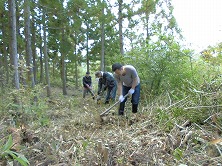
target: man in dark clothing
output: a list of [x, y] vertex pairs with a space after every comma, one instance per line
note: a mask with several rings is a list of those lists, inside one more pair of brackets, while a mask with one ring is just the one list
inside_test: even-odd
[[92, 91], [92, 79], [89, 72], [86, 72], [86, 75], [84, 76], [82, 82], [83, 80], [83, 98], [85, 98], [86, 94], [86, 93], [90, 92], [93, 97], [94, 100], [94, 93]]
[[98, 87], [98, 95], [99, 95], [103, 92], [107, 90], [106, 98], [105, 99], [105, 104], [108, 104], [110, 99], [114, 101], [116, 96], [117, 85], [116, 81], [112, 75], [111, 73], [99, 71], [95, 73], [95, 77], [98, 78], [99, 78]]

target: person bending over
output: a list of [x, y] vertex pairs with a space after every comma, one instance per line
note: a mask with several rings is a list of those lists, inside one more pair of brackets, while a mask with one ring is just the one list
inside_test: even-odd
[[105, 104], [108, 104], [110, 100], [113, 100], [114, 102], [116, 95], [117, 85], [116, 81], [111, 73], [99, 71], [98, 70], [95, 74], [95, 77], [98, 78], [99, 78], [98, 87], [98, 95], [103, 94], [101, 93], [107, 90], [107, 92], [105, 100]]
[[114, 75], [115, 80], [116, 78], [119, 97], [120, 104], [118, 112], [119, 115], [124, 115], [125, 101], [126, 103], [127, 98], [128, 97], [124, 98], [125, 95], [129, 93], [131, 95], [132, 95], [131, 101], [132, 105], [132, 111], [133, 113], [137, 113], [138, 111], [138, 107], [140, 96], [140, 79], [138, 75], [137, 70], [131, 65], [123, 65], [119, 63], [116, 63], [112, 65], [112, 70], [115, 74]]

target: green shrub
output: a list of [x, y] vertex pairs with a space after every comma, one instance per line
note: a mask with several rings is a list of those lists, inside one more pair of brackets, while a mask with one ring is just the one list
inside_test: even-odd
[[23, 166], [28, 166], [29, 164], [29, 162], [25, 156], [12, 150], [11, 149], [13, 145], [13, 140], [11, 135], [10, 134], [8, 140], [4, 145], [1, 140], [0, 143], [0, 158], [4, 160], [11, 161], [9, 160], [17, 161]]

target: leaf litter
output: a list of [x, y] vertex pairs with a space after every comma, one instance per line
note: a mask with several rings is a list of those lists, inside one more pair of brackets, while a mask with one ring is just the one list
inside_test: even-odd
[[[85, 99], [81, 98], [81, 93], [75, 96], [59, 96], [53, 95], [53, 98], [46, 100], [48, 104], [48, 109], [44, 111], [49, 121], [42, 126], [35, 122], [30, 122], [21, 127], [15, 128], [6, 121], [7, 117], [1, 120], [0, 126], [1, 132], [0, 136], [1, 140], [6, 139], [6, 135], [12, 133], [15, 150], [25, 155], [31, 165], [42, 166], [63, 166], [76, 165], [87, 166], [91, 165], [106, 166], [127, 166], [164, 165], [222, 165], [222, 142], [221, 134], [215, 130], [221, 131], [221, 124], [217, 124], [210, 120], [213, 118], [206, 119], [206, 123], [201, 125], [193, 123], [186, 119], [178, 121], [174, 120], [171, 124], [163, 120], [160, 124], [161, 119], [157, 119], [157, 114], [156, 110], [160, 109], [159, 115], [163, 110], [166, 114], [170, 109], [175, 107], [175, 105], [169, 106], [161, 106], [155, 105], [155, 101], [149, 105], [140, 105], [140, 112], [136, 115], [132, 115], [129, 102], [126, 107], [126, 115], [121, 117], [117, 115], [117, 108], [115, 108], [101, 121], [99, 114], [106, 109], [107, 105], [99, 105], [89, 96]], [[58, 93], [58, 89], [54, 89], [54, 94]], [[166, 126], [170, 124], [170, 128]]]

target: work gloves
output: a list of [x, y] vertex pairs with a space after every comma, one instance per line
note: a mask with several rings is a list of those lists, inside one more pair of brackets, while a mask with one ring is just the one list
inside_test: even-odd
[[131, 95], [135, 92], [135, 90], [131, 88], [128, 93]]
[[[123, 95], [120, 95], [119, 97], [119, 101], [121, 102], [125, 101], [123, 100], [125, 99]], [[128, 92], [131, 96], [135, 91], [135, 90], [131, 88]]]
[[93, 88], [87, 84], [86, 83], [87, 88], [91, 90]]
[[124, 99], [123, 95], [120, 95], [119, 97], [119, 101], [122, 102], [123, 102], [125, 98]]

